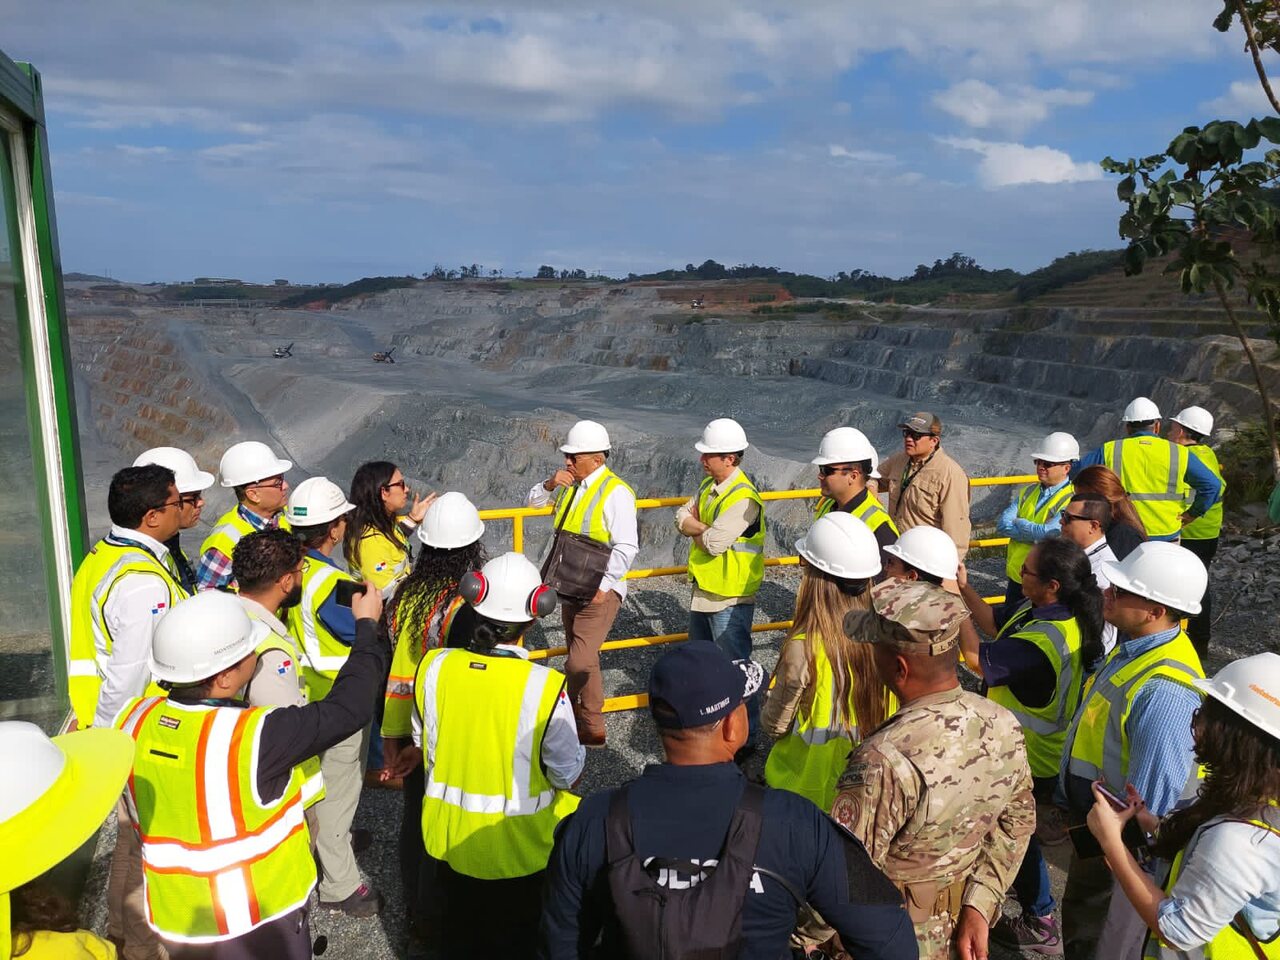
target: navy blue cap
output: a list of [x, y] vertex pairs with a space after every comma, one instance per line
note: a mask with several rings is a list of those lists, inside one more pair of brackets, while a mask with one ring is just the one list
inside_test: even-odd
[[669, 729], [695, 728], [713, 723], [732, 712], [745, 698], [755, 693], [762, 686], [764, 671], [760, 664], [750, 660], [734, 661], [712, 642], [690, 641], [661, 657], [653, 668], [649, 682], [650, 709], [658, 726]]

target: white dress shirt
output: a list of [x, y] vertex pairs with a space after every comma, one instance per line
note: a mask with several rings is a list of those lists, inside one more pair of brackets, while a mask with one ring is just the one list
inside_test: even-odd
[[[1105, 591], [1110, 585], [1110, 581], [1106, 576], [1102, 566], [1106, 562], [1118, 562], [1117, 558], [1104, 536], [1084, 551], [1090, 562], [1095, 579], [1100, 589]], [[1117, 629], [1113, 624], [1105, 623], [1102, 637], [1105, 653], [1109, 654], [1114, 648], [1117, 642]]]

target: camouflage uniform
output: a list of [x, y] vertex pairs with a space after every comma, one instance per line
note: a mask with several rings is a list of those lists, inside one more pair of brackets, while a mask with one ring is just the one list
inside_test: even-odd
[[[865, 739], [850, 758], [833, 807], [833, 816], [863, 842], [874, 863], [899, 887], [914, 922], [922, 960], [943, 960], [956, 954], [951, 944], [954, 922], [963, 906], [973, 906], [990, 922], [997, 916], [1035, 827], [1035, 807], [1023, 736], [1018, 722], [1007, 709], [957, 687], [904, 703], [898, 713]], [[954, 649], [959, 626], [968, 614], [959, 598], [927, 583], [889, 580], [872, 589], [873, 612], [850, 614], [844, 627], [852, 640], [887, 644], [908, 653], [936, 656]]]

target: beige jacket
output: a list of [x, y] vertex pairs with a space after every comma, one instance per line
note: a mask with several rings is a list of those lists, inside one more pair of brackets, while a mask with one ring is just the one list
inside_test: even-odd
[[805, 641], [802, 637], [784, 640], [761, 716], [761, 724], [766, 733], [775, 740], [784, 736], [790, 731], [796, 712], [802, 704], [813, 701], [813, 692]]
[[887, 509], [901, 533], [915, 526], [934, 526], [946, 532], [956, 544], [959, 557], [962, 561], [968, 549], [972, 528], [970, 517], [970, 489], [967, 475], [961, 466], [940, 447], [920, 469], [912, 466], [906, 475], [907, 485], [903, 491], [904, 471], [908, 471], [909, 459], [903, 451], [893, 454], [880, 464], [878, 469], [882, 476], [877, 486], [888, 491]]

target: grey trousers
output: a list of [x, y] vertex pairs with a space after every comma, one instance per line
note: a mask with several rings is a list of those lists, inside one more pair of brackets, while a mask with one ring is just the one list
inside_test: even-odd
[[143, 881], [141, 846], [125, 803], [122, 798], [117, 804], [117, 838], [110, 862], [107, 889], [107, 934], [123, 943], [122, 960], [167, 960], [169, 955], [157, 935], [146, 922], [146, 908]]
[[350, 828], [355, 815], [363, 785], [369, 730], [368, 726], [321, 754], [321, 767], [326, 795], [313, 808], [317, 819], [316, 848], [320, 866], [319, 899], [325, 902], [337, 902], [345, 899], [355, 892], [362, 882], [350, 841]]

